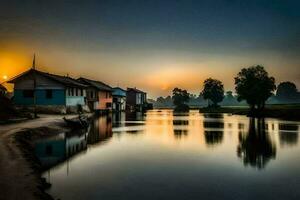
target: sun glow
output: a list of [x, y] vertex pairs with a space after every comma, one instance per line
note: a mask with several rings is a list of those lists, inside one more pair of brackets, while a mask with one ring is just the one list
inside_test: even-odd
[[3, 79], [6, 80], [8, 79], [7, 75], [3, 75]]

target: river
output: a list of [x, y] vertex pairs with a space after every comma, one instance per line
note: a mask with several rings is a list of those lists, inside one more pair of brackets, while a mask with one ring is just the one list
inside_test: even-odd
[[47, 192], [54, 197], [64, 200], [91, 199], [175, 199], [274, 199], [300, 199], [300, 147], [299, 142], [300, 122], [287, 121], [276, 119], [251, 119], [245, 116], [222, 114], [204, 114], [194, 110], [184, 114], [175, 114], [170, 110], [151, 110], [144, 114], [140, 113], [127, 114], [123, 113], [96, 117], [87, 131], [79, 131], [64, 133], [38, 141], [35, 146], [35, 151], [44, 166], [49, 168], [42, 174], [52, 186]]

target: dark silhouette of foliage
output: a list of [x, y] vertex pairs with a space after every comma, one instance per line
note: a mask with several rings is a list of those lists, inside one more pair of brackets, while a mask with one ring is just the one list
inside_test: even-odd
[[209, 78], [204, 81], [204, 88], [202, 92], [200, 93], [203, 95], [204, 99], [208, 99], [212, 101], [213, 103], [212, 107], [217, 107], [219, 102], [220, 102], [223, 100], [224, 96], [224, 87], [221, 81], [220, 81], [216, 79]]
[[278, 85], [276, 94], [276, 98], [281, 101], [286, 102], [292, 102], [297, 100], [298, 98], [298, 91], [296, 85], [294, 83], [287, 81], [288, 82], [283, 82]]
[[235, 76], [235, 83], [236, 87], [235, 88], [238, 95], [238, 101], [245, 100], [249, 104], [251, 108], [251, 112], [253, 113], [256, 107], [259, 111], [263, 109], [265, 105], [265, 101], [271, 96], [273, 91], [276, 89], [275, 80], [273, 77], [269, 77], [268, 72], [266, 72], [263, 66], [257, 65], [258, 66], [254, 66], [247, 68], [243, 68], [238, 74], [236, 78]]
[[174, 88], [173, 90], [172, 101], [173, 99], [173, 104], [176, 106], [175, 111], [187, 111], [189, 110], [189, 106], [185, 104], [188, 103], [190, 95], [189, 94], [186, 90], [183, 90], [178, 88]]
[[245, 166], [249, 165], [256, 168], [261, 169], [265, 167], [268, 162], [272, 159], [275, 159], [276, 155], [276, 149], [275, 144], [271, 142], [269, 135], [265, 132], [265, 123], [264, 119], [258, 119], [257, 118], [257, 123], [255, 123], [256, 120], [253, 118], [251, 118], [249, 124], [249, 131], [247, 135], [242, 134], [242, 131], [239, 135], [239, 144], [237, 148], [237, 156], [242, 159]]

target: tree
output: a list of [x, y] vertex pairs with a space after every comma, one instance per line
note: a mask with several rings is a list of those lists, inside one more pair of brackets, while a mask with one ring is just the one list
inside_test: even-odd
[[271, 96], [273, 91], [276, 89], [275, 80], [273, 77], [269, 77], [267, 70], [266, 72], [263, 66], [257, 65], [258, 66], [253, 66], [248, 68], [244, 68], [239, 72], [235, 78], [235, 88], [238, 95], [238, 101], [245, 100], [250, 105], [251, 111], [252, 112], [257, 108], [258, 110], [262, 110], [265, 106], [265, 101]]
[[276, 94], [277, 99], [281, 101], [287, 102], [291, 102], [292, 101], [297, 100], [298, 95], [298, 91], [296, 85], [294, 83], [290, 82], [286, 81], [288, 82], [281, 82], [278, 86]]
[[222, 102], [222, 106], [223, 105], [229, 106], [238, 105], [238, 101], [237, 100], [234, 96], [232, 91], [227, 91], [225, 96]]
[[189, 100], [189, 96], [190, 96], [188, 92], [185, 90], [180, 89], [178, 88], [174, 88], [173, 91], [172, 99], [175, 106], [176, 106], [175, 110], [178, 111], [186, 111], [190, 108], [184, 103], [187, 103]]
[[224, 97], [224, 87], [221, 81], [220, 81], [216, 79], [209, 78], [204, 81], [204, 88], [202, 92], [200, 93], [203, 95], [204, 99], [208, 99], [212, 101], [213, 102], [213, 106], [216, 107], [218, 106], [218, 103], [222, 101]]

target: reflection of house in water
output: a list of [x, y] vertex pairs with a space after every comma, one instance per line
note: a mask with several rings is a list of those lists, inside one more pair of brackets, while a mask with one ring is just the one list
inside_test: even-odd
[[112, 126], [115, 127], [120, 127], [124, 126], [124, 122], [126, 118], [126, 116], [125, 112], [116, 112], [112, 114], [112, 119], [113, 123]]
[[74, 132], [62, 133], [56, 136], [47, 138], [45, 141], [45, 139], [38, 141], [35, 145], [35, 153], [36, 155], [39, 159], [41, 163], [43, 168], [48, 168], [57, 164], [58, 163], [63, 161], [78, 153], [87, 148], [87, 138], [85, 130], [80, 130], [82, 131]]
[[260, 169], [265, 167], [265, 166], [271, 159], [275, 159], [276, 155], [276, 149], [275, 145], [271, 140], [269, 136], [265, 131], [265, 123], [264, 119], [255, 119], [251, 118], [249, 124], [249, 131], [247, 134], [239, 133], [239, 144], [237, 149], [237, 153], [238, 157], [242, 159], [245, 166], [249, 165], [256, 168]]
[[222, 143], [223, 139], [224, 131], [224, 124], [223, 115], [221, 114], [205, 114], [204, 117], [203, 125], [205, 130], [204, 133], [205, 137], [205, 141], [208, 146], [213, 146], [213, 145]]
[[88, 136], [88, 144], [94, 144], [112, 137], [112, 120], [111, 115], [106, 115], [102, 116], [98, 116], [93, 119], [91, 125]]
[[298, 142], [298, 125], [296, 124], [286, 124], [280, 123], [279, 126], [279, 132], [280, 144], [283, 146], [289, 146], [296, 145]]
[[183, 136], [187, 136], [188, 134], [188, 130], [176, 129], [174, 129], [174, 134], [175, 138], [179, 139], [183, 137]]
[[145, 117], [143, 112], [126, 112], [126, 121], [145, 121]]

